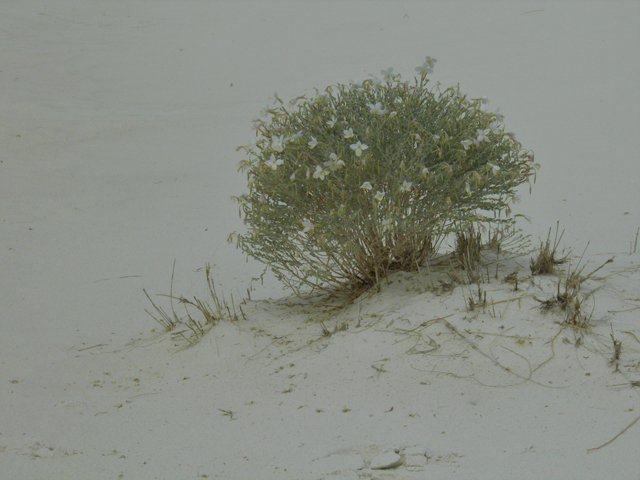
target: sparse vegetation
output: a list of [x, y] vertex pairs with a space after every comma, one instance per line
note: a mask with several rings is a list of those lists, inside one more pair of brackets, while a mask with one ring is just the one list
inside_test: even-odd
[[553, 244], [550, 243], [550, 238], [551, 228], [550, 228], [546, 242], [540, 245], [538, 254], [531, 262], [530, 268], [533, 276], [534, 275], [554, 274], [556, 266], [564, 264], [568, 259], [568, 255], [558, 259], [558, 254], [557, 249], [564, 233], [564, 229], [558, 238], [559, 224], [558, 222], [556, 229], [556, 233]]
[[454, 255], [461, 265], [468, 271], [475, 269], [480, 261], [480, 252], [482, 247], [481, 234], [478, 232], [472, 226], [465, 231], [456, 232], [456, 243], [454, 252]]
[[468, 304], [468, 308], [471, 312], [478, 308], [482, 308], [484, 314], [484, 310], [487, 304], [486, 291], [483, 291], [479, 284], [478, 286], [477, 295], [472, 295], [467, 298]]
[[[556, 295], [544, 301], [536, 299], [540, 302], [540, 307], [543, 312], [548, 312], [554, 310], [560, 310], [566, 315], [562, 325], [574, 327], [580, 331], [585, 331], [590, 329], [590, 316], [585, 313], [585, 303], [587, 296], [581, 295], [580, 286], [586, 281], [594, 276], [594, 274], [607, 264], [612, 262], [613, 258], [609, 259], [600, 266], [587, 275], [582, 275], [585, 266], [579, 267], [582, 257], [574, 269], [570, 268], [566, 271], [564, 282], [562, 280], [562, 276], [558, 276], [557, 291]], [[568, 260], [568, 256], [563, 258], [563, 263]]]
[[[154, 308], [156, 314], [146, 311], [155, 321], [161, 325], [166, 332], [171, 332], [174, 340], [184, 339], [190, 346], [194, 344], [208, 331], [220, 321], [224, 319], [235, 321], [239, 319], [235, 303], [231, 294], [231, 309], [224, 296], [220, 297], [216, 291], [214, 282], [211, 276], [211, 267], [208, 263], [205, 268], [209, 297], [208, 301], [201, 300], [194, 296], [192, 301], [183, 296], [175, 297], [173, 293], [173, 280], [175, 269], [175, 261], [172, 272], [170, 291], [169, 295], [159, 295], [165, 297], [169, 297], [171, 310], [170, 314], [156, 304], [144, 289], [143, 291]], [[173, 299], [184, 306], [185, 313], [182, 317], [177, 314], [174, 308]], [[196, 310], [202, 317], [202, 320], [195, 319], [188, 307]], [[174, 331], [178, 326], [183, 326], [187, 329]], [[243, 317], [242, 305], [238, 305], [238, 309]]]

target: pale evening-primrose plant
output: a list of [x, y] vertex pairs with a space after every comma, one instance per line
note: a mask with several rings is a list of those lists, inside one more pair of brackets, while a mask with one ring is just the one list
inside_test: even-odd
[[487, 111], [487, 99], [466, 97], [457, 86], [442, 90], [438, 84], [431, 88], [428, 77], [437, 61], [427, 56], [413, 82], [405, 82], [390, 68], [381, 72], [382, 78], [334, 85], [309, 97], [301, 95], [293, 102], [284, 102], [274, 94], [273, 104], [262, 108], [266, 116], [255, 120], [256, 140], [243, 148], [247, 156], [239, 165], [248, 177], [248, 192], [236, 197], [248, 232], [231, 234], [245, 253], [265, 263], [285, 285], [298, 293], [318, 291], [353, 294], [376, 284], [392, 271], [418, 269], [436, 250], [444, 238], [478, 224], [513, 224], [510, 208], [518, 186], [534, 178], [538, 165], [533, 162], [533, 153], [525, 151], [512, 133], [505, 133], [502, 113]]

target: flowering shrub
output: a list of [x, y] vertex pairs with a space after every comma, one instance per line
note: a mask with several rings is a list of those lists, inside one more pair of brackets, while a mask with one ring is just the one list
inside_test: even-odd
[[439, 84], [428, 90], [428, 77], [436, 60], [428, 57], [413, 82], [402, 82], [392, 68], [382, 72], [382, 79], [374, 77], [359, 83], [332, 85], [312, 99], [302, 95], [286, 103], [274, 94], [273, 103], [262, 108], [260, 118], [255, 118], [256, 141], [240, 148], [248, 155], [239, 165], [247, 175], [249, 192], [237, 197], [249, 232], [230, 236], [244, 252], [268, 265], [279, 279], [298, 294], [304, 286], [330, 293], [357, 293], [394, 271], [415, 269], [433, 254], [447, 235], [465, 230], [475, 223], [514, 223], [508, 204], [515, 200], [515, 187], [529, 180], [536, 170], [532, 153], [522, 150], [513, 133], [505, 133], [502, 125], [503, 115], [486, 111], [487, 99], [469, 99], [455, 87], [440, 91]]

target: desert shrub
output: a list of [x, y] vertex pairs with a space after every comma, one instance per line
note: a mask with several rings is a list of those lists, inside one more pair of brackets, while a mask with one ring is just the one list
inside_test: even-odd
[[469, 99], [456, 86], [441, 91], [439, 83], [430, 89], [427, 76], [436, 60], [428, 57], [413, 82], [403, 82], [391, 68], [382, 72], [383, 79], [373, 77], [360, 83], [336, 84], [310, 98], [304, 95], [287, 102], [274, 95], [272, 104], [263, 107], [260, 118], [254, 118], [256, 140], [243, 148], [247, 157], [239, 163], [248, 180], [248, 192], [236, 198], [249, 231], [230, 235], [245, 253], [266, 264], [285, 285], [299, 294], [302, 287], [333, 293], [353, 294], [376, 283], [393, 271], [415, 269], [432, 255], [447, 235], [465, 231], [475, 223], [513, 223], [509, 204], [515, 200], [515, 188], [536, 174], [532, 151], [524, 151], [512, 133], [505, 133], [502, 123], [503, 115], [486, 111], [486, 99]]

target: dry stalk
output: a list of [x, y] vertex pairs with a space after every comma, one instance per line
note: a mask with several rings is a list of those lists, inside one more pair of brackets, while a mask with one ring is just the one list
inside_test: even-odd
[[612, 324], [611, 325], [611, 334], [610, 334], [613, 344], [614, 353], [609, 363], [611, 365], [615, 365], [615, 372], [619, 371], [619, 361], [621, 356], [622, 342], [616, 339], [614, 335]]

